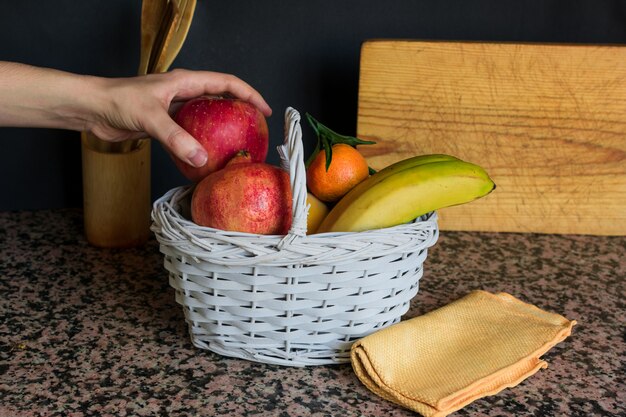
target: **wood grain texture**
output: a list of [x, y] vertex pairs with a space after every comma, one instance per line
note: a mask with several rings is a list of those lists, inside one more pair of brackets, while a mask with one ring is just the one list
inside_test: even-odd
[[448, 153], [485, 167], [497, 184], [497, 189], [487, 197], [468, 204], [439, 210], [441, 229], [462, 230], [609, 235], [626, 235], [626, 47], [611, 46], [401, 41], [369, 41], [362, 46], [357, 135], [362, 138], [376, 140], [377, 145], [360, 147], [372, 167], [379, 169], [396, 161], [419, 154]]

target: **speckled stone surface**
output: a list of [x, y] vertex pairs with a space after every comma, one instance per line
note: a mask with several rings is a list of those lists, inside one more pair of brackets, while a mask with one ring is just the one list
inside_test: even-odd
[[[348, 365], [305, 368], [278, 367], [228, 358], [192, 347], [180, 306], [175, 303], [155, 240], [139, 250], [103, 250], [90, 247], [83, 238], [81, 212], [77, 210], [48, 211], [0, 213], [0, 416], [202, 416], [206, 415], [257, 416], [407, 416], [416, 415], [378, 397], [363, 387]], [[626, 237], [602, 237], [443, 232], [438, 243], [429, 253], [419, 291], [406, 317], [413, 317], [449, 303], [475, 289], [507, 292], [525, 301], [579, 322], [571, 336], [544, 356], [550, 365], [516, 387], [474, 402], [453, 416], [626, 416], [626, 343], [624, 329], [626, 318]]]

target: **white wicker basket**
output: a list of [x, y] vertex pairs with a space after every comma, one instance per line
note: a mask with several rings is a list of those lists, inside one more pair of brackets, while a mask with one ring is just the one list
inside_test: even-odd
[[349, 348], [355, 340], [399, 321], [417, 292], [427, 250], [438, 238], [437, 216], [433, 212], [411, 223], [389, 228], [356, 233], [329, 233], [306, 235], [306, 180], [301, 137], [300, 116], [296, 110], [288, 108], [285, 114], [285, 143], [278, 148], [284, 168], [289, 170], [293, 193], [294, 224], [286, 236], [270, 236], [225, 231], [199, 226], [189, 220], [189, 207], [192, 187], [176, 187], [154, 203], [152, 228], [160, 244], [171, 286], [176, 290], [176, 301], [182, 305], [192, 341], [195, 346], [228, 356], [266, 363], [295, 366], [330, 364], [349, 362]]

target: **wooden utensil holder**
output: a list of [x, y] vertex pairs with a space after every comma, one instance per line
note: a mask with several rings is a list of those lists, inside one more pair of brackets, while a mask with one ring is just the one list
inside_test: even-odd
[[84, 225], [86, 238], [92, 245], [100, 247], [117, 248], [140, 246], [148, 240], [150, 233], [151, 192], [150, 187], [150, 139], [139, 140], [137, 148], [124, 152], [117, 152], [97, 150], [93, 145], [94, 137], [84, 131], [81, 136], [84, 216]]

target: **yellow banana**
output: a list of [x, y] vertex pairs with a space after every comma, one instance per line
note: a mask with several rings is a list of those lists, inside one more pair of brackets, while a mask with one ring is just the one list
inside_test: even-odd
[[459, 160], [459, 159], [453, 156], [445, 154], [429, 154], [425, 155], [421, 155], [405, 159], [392, 164], [377, 172], [364, 181], [357, 185], [357, 190], [364, 190], [370, 187], [391, 175], [411, 167], [428, 163], [444, 161]]
[[377, 172], [363, 181], [353, 188], [350, 192], [356, 195], [361, 194], [384, 179], [401, 171], [415, 166], [433, 162], [448, 161], [458, 161], [459, 159], [453, 156], [445, 154], [426, 154], [405, 159], [392, 164]]
[[445, 155], [426, 155], [401, 161], [388, 167], [373, 175], [358, 185], [339, 201], [326, 217], [318, 229], [317, 233], [328, 232], [353, 232], [388, 227], [405, 223], [431, 211], [450, 206], [466, 203], [486, 195], [495, 188], [495, 184], [482, 167]]

